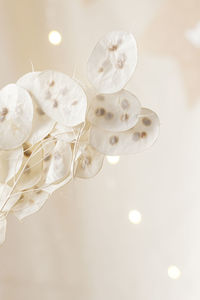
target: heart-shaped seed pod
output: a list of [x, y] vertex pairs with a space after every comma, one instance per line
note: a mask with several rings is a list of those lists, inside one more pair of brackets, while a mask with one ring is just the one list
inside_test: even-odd
[[114, 93], [120, 90], [125, 86], [132, 75], [136, 66], [137, 60], [137, 49], [136, 42], [134, 37], [131, 33], [120, 31], [114, 31], [107, 34], [98, 42], [91, 55], [88, 61], [87, 67], [88, 79], [100, 93]]
[[104, 94], [98, 95], [92, 100], [87, 114], [87, 118], [89, 122], [98, 127], [107, 130], [116, 132], [125, 131], [133, 127], [137, 123], [141, 108], [140, 102], [134, 95], [129, 92], [125, 90], [122, 90], [114, 94]]
[[32, 100], [28, 92], [24, 89], [14, 84], [9, 84], [3, 88], [0, 92], [0, 137], [1, 135], [0, 144], [0, 149], [7, 150], [16, 148], [22, 145], [22, 144], [29, 136], [31, 132], [32, 128], [33, 111], [33, 107]]
[[92, 127], [90, 134], [90, 144], [101, 153], [109, 155], [113, 155], [134, 154], [143, 151], [148, 148], [154, 143], [157, 138], [159, 134], [159, 120], [157, 115], [152, 111], [143, 107], [141, 110], [141, 115], [137, 124], [131, 129], [127, 131], [123, 132], [113, 132], [105, 131], [97, 127]]

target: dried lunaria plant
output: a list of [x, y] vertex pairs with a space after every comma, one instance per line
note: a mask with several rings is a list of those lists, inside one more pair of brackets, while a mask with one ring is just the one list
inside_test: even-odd
[[115, 155], [132, 154], [143, 151], [154, 143], [159, 133], [159, 119], [154, 112], [146, 108], [141, 108], [141, 104], [135, 95], [123, 88], [133, 74], [137, 60], [137, 49], [135, 39], [131, 33], [116, 31], [107, 34], [97, 44], [88, 60], [87, 69], [89, 81], [94, 87], [95, 92], [87, 97], [83, 88], [74, 80], [65, 74], [55, 71], [32, 72], [25, 75], [18, 80], [16, 84], [9, 84], [0, 91], [0, 206], [0, 244], [4, 242], [6, 229], [6, 217], [10, 212], [14, 213], [19, 220], [39, 210], [48, 198], [50, 194], [70, 181], [73, 177], [90, 178], [96, 175], [103, 165], [104, 155]]

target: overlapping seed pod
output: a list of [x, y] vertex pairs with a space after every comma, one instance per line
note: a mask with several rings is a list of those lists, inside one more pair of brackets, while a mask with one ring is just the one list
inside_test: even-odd
[[[131, 33], [117, 31], [107, 34], [97, 45], [89, 58], [87, 68], [89, 80], [96, 90], [95, 96], [87, 101], [87, 96], [81, 85], [65, 74], [55, 71], [49, 70], [41, 72], [33, 72], [26, 74], [19, 79], [16, 84], [9, 84], [0, 90], [0, 238], [0, 245], [5, 240], [6, 224], [6, 217], [11, 211], [20, 220], [39, 210], [44, 205], [50, 194], [69, 182], [73, 177], [90, 178], [94, 176], [101, 170], [105, 155], [114, 155], [133, 154], [144, 150], [153, 144], [159, 134], [159, 120], [157, 115], [151, 110], [143, 108], [135, 95], [124, 89], [135, 68], [137, 60], [137, 49], [135, 39]], [[88, 98], [90, 98], [90, 91], [88, 91]]]

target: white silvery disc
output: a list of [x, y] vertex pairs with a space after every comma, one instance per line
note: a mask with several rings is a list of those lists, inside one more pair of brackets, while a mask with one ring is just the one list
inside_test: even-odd
[[106, 131], [96, 127], [92, 127], [90, 135], [90, 144], [100, 152], [109, 155], [113, 155], [134, 154], [142, 151], [149, 147], [154, 143], [157, 138], [159, 134], [159, 120], [157, 115], [152, 111], [146, 108], [141, 108], [141, 115], [137, 124], [131, 129], [127, 131], [121, 132], [112, 132]]
[[133, 127], [137, 123], [141, 108], [140, 103], [136, 96], [125, 90], [122, 90], [113, 94], [104, 94], [98, 95], [92, 100], [87, 114], [87, 118], [89, 122], [96, 126], [109, 131], [125, 131]]
[[49, 164], [48, 168], [46, 167], [45, 166], [46, 172], [46, 178], [45, 183], [48, 184], [56, 183], [57, 181], [62, 179], [66, 177], [70, 172], [71, 169], [72, 155], [71, 147], [69, 143], [63, 140], [58, 140], [52, 152], [48, 154], [47, 155], [44, 159], [44, 164], [45, 162]]
[[87, 105], [87, 101], [86, 96], [82, 88], [76, 82], [66, 75], [62, 73], [54, 71], [44, 71], [37, 76], [34, 81], [34, 87], [32, 91], [33, 95], [43, 111], [50, 117], [54, 120], [61, 124], [69, 127], [77, 125], [81, 123], [85, 120], [85, 116]]
[[132, 75], [136, 66], [137, 60], [137, 49], [136, 42], [134, 37], [131, 33], [127, 32], [119, 31], [114, 31], [107, 34], [98, 42], [93, 51], [88, 61], [87, 67], [88, 79], [100, 93], [114, 93], [120, 90], [125, 86]]
[[42, 72], [30, 72], [25, 74], [17, 80], [16, 84], [21, 87], [27, 90], [31, 95], [32, 97], [32, 91], [34, 83], [35, 78]]
[[14, 84], [9, 84], [0, 91], [0, 137], [1, 135], [0, 144], [0, 148], [6, 150], [16, 148], [22, 145], [22, 144], [29, 136], [31, 132], [32, 127], [33, 111], [33, 107], [32, 100], [28, 92], [24, 89]]
[[36, 212], [43, 206], [47, 199], [48, 199], [49, 195], [48, 193], [41, 190], [35, 190], [37, 191], [32, 191], [28, 192], [26, 191], [23, 193], [18, 201], [12, 209], [12, 210], [17, 218], [20, 220]]
[[28, 73], [23, 76], [17, 81], [17, 85], [18, 85], [25, 89], [29, 92], [33, 99], [34, 114], [33, 118], [32, 129], [30, 136], [27, 141], [33, 145], [40, 141], [49, 134], [52, 130], [55, 124], [55, 121], [48, 117], [41, 108], [35, 100], [33, 95], [34, 83], [35, 78], [37, 78], [40, 73], [41, 72], [30, 72], [32, 73]]
[[104, 157], [105, 156], [94, 149], [94, 148], [89, 145], [81, 145], [81, 150], [80, 148], [81, 153], [76, 163], [75, 170], [76, 168], [75, 175], [76, 177], [85, 178], [90, 178], [95, 176], [101, 170], [103, 163]]
[[0, 183], [6, 183], [15, 176], [15, 175], [19, 170], [22, 164], [23, 158], [23, 148], [22, 146], [18, 148], [11, 150], [0, 151]]

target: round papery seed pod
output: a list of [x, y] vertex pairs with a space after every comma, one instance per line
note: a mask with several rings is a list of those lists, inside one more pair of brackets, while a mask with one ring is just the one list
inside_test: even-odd
[[44, 164], [45, 184], [51, 184], [55, 183], [64, 178], [69, 174], [71, 169], [72, 155], [71, 147], [69, 143], [67, 141], [63, 140], [58, 140], [55, 146], [52, 150], [52, 151], [48, 152], [48, 148], [47, 146], [46, 151], [44, 159]]
[[159, 134], [159, 120], [157, 115], [152, 111], [146, 108], [141, 108], [141, 115], [137, 124], [133, 128], [123, 132], [111, 132], [103, 130], [95, 126], [91, 128], [90, 137], [90, 144], [96, 149], [100, 152], [107, 155], [113, 155], [134, 154], [143, 151], [148, 148], [154, 143], [157, 138]]
[[19, 199], [12, 209], [12, 211], [19, 220], [21, 220], [26, 217], [36, 212], [43, 206], [47, 199], [48, 199], [49, 195], [48, 193], [43, 191], [39, 189], [38, 190], [36, 185], [36, 189], [34, 192], [34, 190], [29, 192], [25, 191], [26, 192], [22, 193]]
[[48, 116], [47, 116], [39, 105], [35, 100], [34, 95], [33, 97], [34, 81], [37, 78], [40, 73], [41, 72], [30, 72], [18, 79], [17, 84], [28, 91], [32, 97], [34, 110], [34, 113], [32, 125], [32, 129], [29, 139], [28, 137], [28, 142], [32, 144], [33, 145], [40, 141], [48, 135], [52, 130], [56, 122]]
[[51, 118], [61, 124], [65, 126], [72, 127], [77, 125], [81, 123], [85, 120], [85, 116], [87, 105], [87, 101], [86, 96], [82, 88], [72, 79], [66, 75], [62, 73], [54, 71], [43, 71], [35, 78], [34, 83], [32, 90], [33, 95], [42, 110]]
[[141, 105], [139, 101], [136, 96], [125, 90], [122, 90], [113, 94], [104, 94], [98, 95], [92, 100], [87, 114], [87, 118], [89, 122], [98, 127], [110, 131], [125, 131], [133, 127], [137, 123], [141, 108]]
[[92, 52], [87, 64], [87, 68], [88, 78], [98, 92], [103, 93], [114, 93], [122, 89], [126, 85], [128, 81], [131, 77], [135, 69], [137, 61], [137, 49], [136, 42], [134, 37], [131, 33], [122, 31], [114, 31], [105, 35], [97, 44]]
[[80, 151], [81, 153], [77, 161], [76, 160], [75, 171], [75, 176], [81, 178], [89, 178], [93, 177], [97, 175], [101, 169], [103, 164], [104, 156], [89, 145], [81, 145], [80, 148], [81, 148]]
[[16, 148], [22, 145], [22, 144], [29, 136], [31, 132], [32, 128], [33, 111], [33, 107], [32, 100], [28, 92], [24, 89], [14, 84], [9, 84], [3, 88], [0, 92], [0, 137], [1, 135], [0, 144], [0, 149], [7, 150]]

